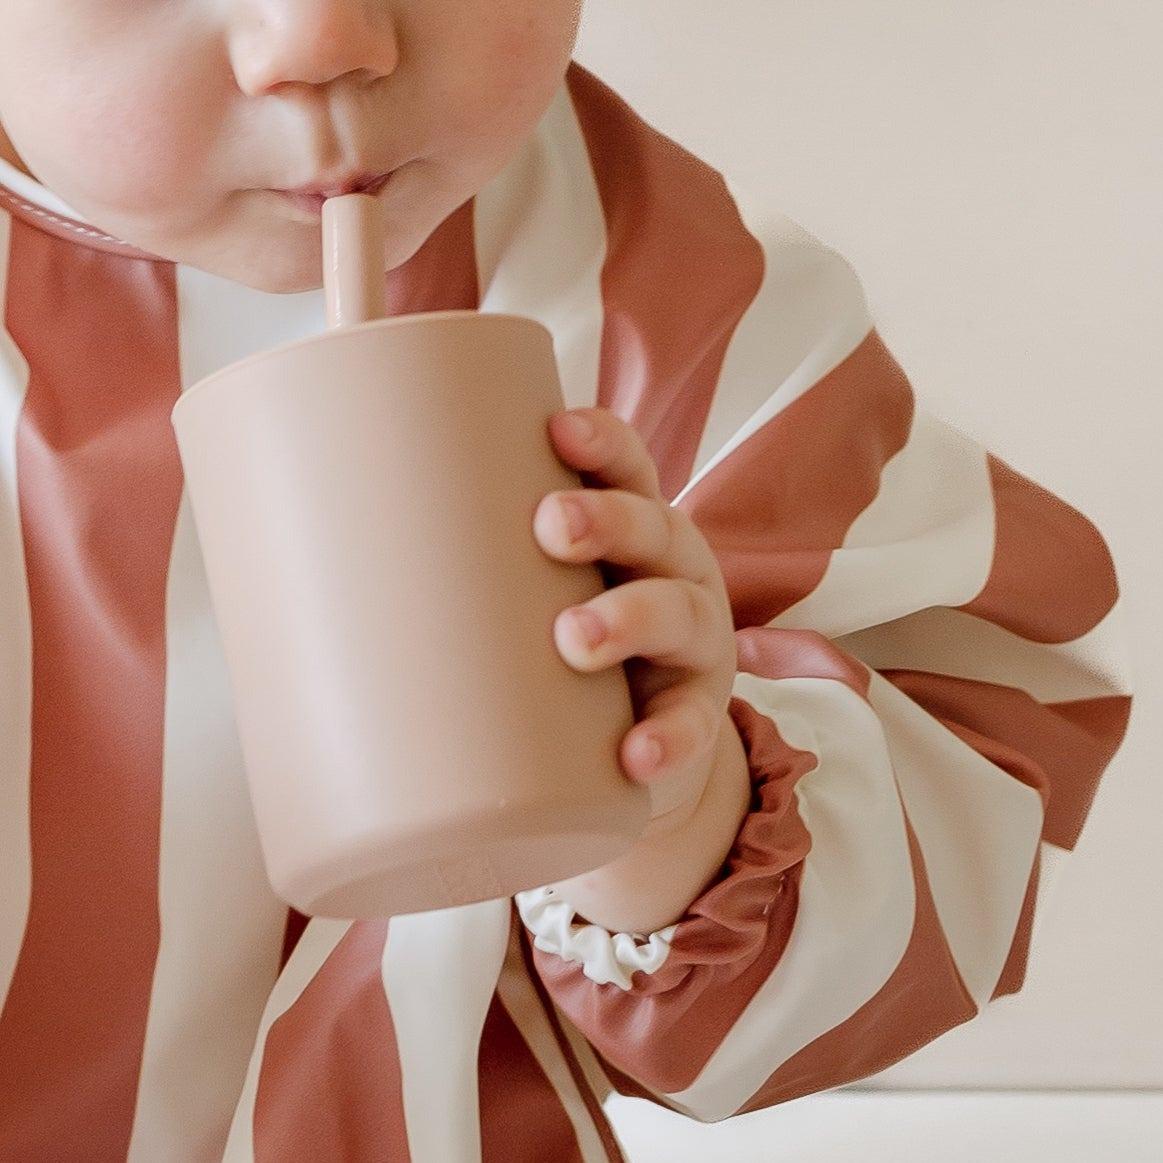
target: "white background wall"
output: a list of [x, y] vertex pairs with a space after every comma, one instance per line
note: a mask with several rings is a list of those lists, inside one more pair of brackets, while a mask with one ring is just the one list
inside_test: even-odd
[[1066, 862], [1022, 992], [866, 1084], [884, 1086], [1157, 1088], [1163, 1086], [1163, 866], [1163, 707], [1163, 520], [1163, 83], [1159, 80], [1163, 4], [1150, 0], [589, 0], [576, 57], [624, 95], [651, 122], [848, 256], [862, 277], [878, 328], [927, 405], [1092, 518], [1113, 547], [1130, 619], [1137, 700], [1127, 741], [1110, 769], [1078, 848]]

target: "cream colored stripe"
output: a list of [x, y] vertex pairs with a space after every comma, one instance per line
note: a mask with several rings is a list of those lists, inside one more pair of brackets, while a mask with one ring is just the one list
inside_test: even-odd
[[166, 697], [159, 877], [160, 938], [140, 1072], [137, 1107], [128, 1158], [133, 1163], [179, 1158], [199, 1147], [209, 1148], [199, 1136], [221, 1129], [221, 1119], [237, 1100], [267, 996], [277, 976], [288, 908], [267, 884], [251, 809], [222, 650], [209, 600], [188, 498], [182, 495], [167, 584]]
[[30, 785], [32, 690], [31, 618], [18, 491], [16, 451], [17, 428], [29, 381], [29, 366], [5, 327], [12, 218], [0, 209], [0, 1010], [10, 986], [25, 932], [31, 896]]
[[247, 356], [324, 332], [326, 326], [323, 290], [289, 294], [268, 294], [193, 267], [181, 265], [176, 269], [180, 322], [180, 359], [183, 390], [187, 390], [204, 377]]
[[603, 321], [601, 274], [606, 255], [606, 226], [600, 198], [586, 146], [567, 87], [563, 84], [531, 137], [505, 169], [475, 196], [474, 223], [481, 312], [512, 313], [539, 320], [552, 333], [566, 407], [592, 406], [596, 402]]
[[992, 565], [995, 523], [993, 494], [985, 449], [959, 431], [918, 408], [906, 444], [882, 469], [879, 493], [849, 527], [841, 547], [833, 550], [823, 577], [811, 592], [768, 624], [784, 628], [811, 628], [833, 638], [937, 604], [957, 605], [971, 600], [983, 588]]
[[819, 763], [795, 784], [798, 810], [811, 837], [811, 848], [804, 860], [795, 922], [783, 955], [690, 1087], [666, 1097], [687, 1113], [704, 1120], [716, 1120], [735, 1113], [780, 1065], [804, 1047], [848, 1018], [880, 990], [899, 964], [912, 936], [916, 900], [914, 877], [891, 755], [882, 724], [868, 703], [847, 685], [830, 679], [799, 678], [773, 680], [740, 673], [733, 692], [775, 722], [783, 739], [792, 747], [814, 753]]
[[872, 672], [868, 700], [880, 719], [891, 751], [902, 798], [922, 851], [938, 917], [966, 987], [979, 1008], [987, 1004], [1009, 954], [1045, 818], [1040, 794], [985, 758], [879, 674]]
[[573, 1127], [583, 1163], [608, 1163], [608, 1157], [600, 1136], [553, 1031], [538, 994], [528, 976], [521, 950], [521, 939], [517, 925], [513, 925], [506, 959], [497, 984], [500, 999], [555, 1092]]
[[241, 1093], [237, 1103], [226, 1148], [222, 1158], [223, 1163], [254, 1163], [253, 1121], [258, 1085], [267, 1035], [276, 1020], [290, 1009], [306, 989], [350, 928], [352, 921], [326, 918], [313, 918], [306, 926], [291, 957], [271, 992], [262, 1016]]
[[979, 616], [959, 610], [939, 607], [918, 610], [910, 615], [837, 638], [836, 644], [877, 670], [899, 667], [1019, 688], [1045, 704], [1130, 693], [1123, 601], [1120, 596], [1105, 618], [1086, 634], [1066, 644], [1035, 643]]
[[793, 402], [851, 354], [867, 336], [873, 325], [858, 277], [847, 260], [785, 215], [757, 207], [750, 195], [729, 183], [744, 225], [763, 247], [765, 262], [764, 277], [758, 293], [738, 324], [728, 345], [689, 481], [675, 499], [676, 504], [699, 479], [762, 425]]
[[511, 911], [511, 900], [506, 898], [391, 918], [382, 964], [382, 977], [394, 1027], [402, 1079], [404, 1115], [411, 1163], [479, 1163], [481, 1156], [478, 1069], [480, 1038], [508, 945]]
[[[222, 1119], [235, 1108], [267, 997], [277, 975], [287, 911], [267, 883], [253, 818], [221, 641], [212, 609], [188, 496], [183, 491], [172, 545], [166, 597], [166, 693], [159, 879], [160, 942], [153, 981], [129, 1159], [133, 1163], [181, 1157], [202, 1144], [198, 1135], [221, 1134]], [[264, 293], [187, 266], [176, 267], [180, 372], [183, 391], [232, 360], [315, 333], [325, 327], [321, 292], [284, 296]]]
[[1057, 894], [1066, 861], [1069, 854], [1067, 850], [1042, 840], [1040, 846], [1041, 858], [1030, 944], [1030, 957], [1034, 957], [1034, 951], [1040, 947], [1040, 935], [1048, 919], [1055, 910]]

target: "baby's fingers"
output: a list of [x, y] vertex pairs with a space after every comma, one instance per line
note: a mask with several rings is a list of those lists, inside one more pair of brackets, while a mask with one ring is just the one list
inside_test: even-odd
[[724, 715], [713, 696], [713, 684], [704, 677], [696, 676], [679, 682], [659, 692], [648, 703], [644, 717], [624, 737], [620, 751], [620, 764], [629, 778], [652, 785], [651, 817], [655, 818], [680, 805], [692, 805], [701, 794]]
[[715, 670], [722, 663], [722, 652], [715, 631], [717, 613], [713, 599], [704, 587], [686, 579], [646, 578], [623, 583], [600, 594], [580, 606], [568, 608], [559, 615], [554, 626], [558, 648], [565, 661], [578, 670], [593, 671], [639, 655], [660, 666], [699, 670]]

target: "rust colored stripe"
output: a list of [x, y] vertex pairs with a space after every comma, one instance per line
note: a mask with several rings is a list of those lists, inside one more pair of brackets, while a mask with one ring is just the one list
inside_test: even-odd
[[279, 964], [279, 974], [284, 969], [309, 922], [310, 918], [302, 914], [292, 907], [287, 909], [287, 916], [284, 929], [284, 935]]
[[129, 1140], [159, 932], [157, 886], [165, 688], [165, 589], [182, 479], [169, 413], [179, 391], [174, 267], [77, 246], [14, 220], [6, 324], [32, 373], [17, 432], [17, 475], [32, 620], [31, 907], [22, 948], [0, 1024], [0, 1158], [124, 1159]]
[[1036, 851], [1029, 884], [1025, 896], [1008, 957], [990, 999], [995, 1000], [1000, 996], [1018, 992], [1024, 985], [1028, 962], [1041, 868], [1042, 853], [1040, 844]]
[[840, 682], [867, 701], [872, 676], [864, 664], [838, 647], [826, 636], [815, 630], [774, 627], [748, 627], [736, 631], [737, 670], [770, 679], [791, 678], [821, 678]]
[[478, 1064], [482, 1155], [482, 1163], [534, 1163], [545, 1159], [558, 1163], [584, 1163], [573, 1127], [556, 1091], [495, 993], [484, 1021]]
[[991, 761], [1042, 793], [1047, 812], [1041, 838], [1067, 850], [1074, 849], [1092, 804], [1100, 779], [1122, 741], [1129, 717], [1130, 699], [1126, 695], [1044, 704], [1021, 689], [922, 671], [885, 669], [881, 674]]
[[598, 402], [638, 429], [657, 464], [662, 492], [670, 500], [687, 484], [731, 335], [762, 285], [765, 260], [761, 245], [746, 228], [720, 173], [649, 126], [607, 85], [573, 61], [566, 79], [587, 147], [603, 208], [609, 244], [600, 282], [604, 309]]
[[852, 523], [876, 497], [886, 463], [906, 444], [914, 413], [913, 392], [904, 372], [874, 330], [849, 356], [810, 389], [760, 427], [695, 484], [679, 505], [700, 528], [717, 556], [729, 591], [736, 626], [762, 626], [808, 595], [822, 579], [833, 549], [842, 545]]
[[266, 1039], [254, 1110], [254, 1158], [257, 1163], [283, 1163], [291, 1159], [370, 1161], [388, 1159], [405, 1163], [410, 1159], [403, 1110], [402, 1081], [391, 1014], [383, 988], [381, 961], [389, 926], [388, 920], [355, 922], [295, 1003], [272, 1024]]
[[1035, 642], [1065, 643], [1085, 634], [1101, 621], [1115, 603], [1120, 591], [1110, 551], [1096, 527], [1074, 507], [990, 454], [988, 461], [996, 513], [995, 553], [987, 583], [973, 600], [959, 607]]
[[449, 215], [407, 262], [386, 274], [386, 309], [389, 316], [440, 310], [476, 309], [479, 305], [478, 274], [475, 261], [474, 222], [475, 199], [470, 199]]
[[912, 937], [899, 963], [883, 987], [851, 1016], [803, 1048], [780, 1066], [738, 1113], [757, 1110], [861, 1079], [885, 1069], [950, 1029], [975, 1017], [977, 1010], [958, 971], [937, 917], [922, 854], [905, 812], [906, 830], [916, 886], [916, 910]]

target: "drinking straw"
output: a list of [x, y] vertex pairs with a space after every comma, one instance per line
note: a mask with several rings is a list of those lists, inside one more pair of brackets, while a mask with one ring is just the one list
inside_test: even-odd
[[381, 207], [374, 196], [366, 193], [354, 193], [326, 199], [322, 207], [322, 255], [327, 327], [334, 329], [383, 318], [386, 314], [385, 281], [385, 233]]

